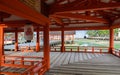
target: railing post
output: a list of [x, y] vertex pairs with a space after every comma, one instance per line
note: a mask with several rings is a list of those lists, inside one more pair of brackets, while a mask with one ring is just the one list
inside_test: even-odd
[[102, 49], [100, 47], [100, 53], [102, 53]]
[[38, 75], [42, 75], [41, 70], [40, 72], [39, 70]]
[[71, 47], [71, 51], [72, 53], [72, 49]]
[[14, 64], [14, 60], [11, 60], [11, 64]]
[[87, 50], [85, 47], [85, 52], [86, 54]]
[[92, 47], [92, 53], [94, 53], [94, 47]]
[[113, 51], [115, 52], [115, 55], [117, 55], [117, 51]]
[[64, 45], [64, 50], [66, 53], [66, 47]]
[[34, 71], [33, 73], [31, 70], [30, 75], [34, 75]]
[[56, 47], [54, 51], [56, 52]]
[[24, 57], [21, 57], [21, 65], [24, 65]]
[[23, 75], [28, 75], [28, 73], [23, 73], [25, 74], [20, 74]]
[[33, 60], [31, 63], [32, 67], [34, 64]]
[[78, 53], [80, 49], [78, 45]]
[[119, 51], [119, 57], [120, 55], [120, 49]]

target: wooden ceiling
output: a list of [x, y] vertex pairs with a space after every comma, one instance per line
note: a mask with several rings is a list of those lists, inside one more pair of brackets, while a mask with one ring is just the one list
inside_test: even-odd
[[51, 21], [52, 26], [53, 25], [57, 25], [64, 26], [65, 29], [68, 30], [72, 30], [77, 29], [77, 30], [81, 29], [85, 30], [83, 29], [107, 29], [111, 28], [120, 27], [120, 20], [118, 23], [114, 24], [114, 22], [120, 18], [120, 0], [47, 0], [45, 1], [49, 6], [49, 17]]
[[[64, 30], [91, 30], [102, 29], [119, 28], [120, 26], [120, 0], [42, 0], [42, 13], [47, 15], [50, 21], [50, 30], [58, 30], [58, 31], [63, 29], [64, 27]], [[35, 11], [34, 14], [29, 14], [30, 15], [29, 17], [24, 15], [25, 16], [21, 17], [21, 14], [12, 13], [10, 12], [6, 12], [6, 10], [0, 10], [1, 11], [2, 11], [0, 14], [1, 17], [1, 13], [4, 15], [2, 12], [5, 12], [7, 16], [2, 18], [4, 18], [4, 20], [0, 18], [1, 23], [5, 24], [9, 24], [10, 26], [8, 27], [13, 27], [17, 28], [21, 27], [21, 30], [25, 24], [29, 22], [30, 23], [32, 23], [37, 29], [38, 25], [42, 31], [42, 27], [43, 28], [39, 23], [44, 24], [45, 20], [47, 20], [46, 17], [45, 18], [42, 16], [43, 18], [38, 17], [35, 13]], [[7, 28], [8, 31], [12, 30], [14, 28]], [[21, 13], [24, 9], [20, 11]], [[15, 9], [17, 9], [18, 5]], [[1, 9], [1, 4], [0, 7]], [[28, 10], [27, 7], [26, 9]], [[37, 19], [34, 18], [36, 17]], [[1, 0], [3, 1], [5, 0]], [[11, 0], [7, 0], [9, 1]], [[13, 0], [15, 1], [17, 0]], [[45, 21], [47, 22], [49, 21]], [[12, 5], [12, 2], [11, 3]], [[8, 13], [10, 14], [7, 14]], [[32, 20], [33, 19], [35, 20]]]

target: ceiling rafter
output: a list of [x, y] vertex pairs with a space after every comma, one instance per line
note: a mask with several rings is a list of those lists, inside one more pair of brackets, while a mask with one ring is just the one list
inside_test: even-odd
[[[76, 11], [90, 11], [97, 10], [110, 9], [116, 8], [120, 7], [120, 2], [114, 3], [109, 3], [97, 2], [97, 5], [92, 3], [89, 3], [89, 4], [85, 6], [86, 5], [82, 6], [84, 5], [80, 5], [75, 7], [70, 7], [69, 5], [72, 5], [73, 2], [73, 6], [74, 5], [73, 1], [72, 3], [67, 6], [65, 8], [64, 5], [60, 6], [58, 6], [58, 7], [53, 5], [53, 8], [51, 9], [50, 10], [51, 13], [66, 13]], [[77, 0], [76, 3], [77, 5], [79, 2], [79, 0]], [[92, 0], [92, 1], [93, 1], [94, 0]], [[64, 7], [64, 8], [63, 9], [63, 7]]]
[[77, 22], [75, 23], [64, 23], [65, 25], [74, 24], [79, 24], [77, 25], [82, 24], [87, 24], [94, 23], [98, 23], [96, 22]]
[[96, 12], [100, 14], [103, 16], [103, 17], [109, 20], [109, 23], [111, 23], [116, 19], [120, 18], [120, 14], [114, 14], [111, 12], [101, 11]]
[[51, 18], [57, 23], [61, 25], [63, 25], [63, 23], [61, 19], [55, 16], [50, 16], [50, 18]]
[[106, 19], [94, 17], [93, 16], [89, 16], [77, 14], [67, 13], [63, 13], [59, 14], [57, 14], [53, 15], [61, 18], [72, 18], [78, 20], [87, 20], [91, 21], [104, 23], [108, 23], [108, 21]]
[[99, 13], [102, 17], [103, 15], [103, 18], [107, 19], [109, 23], [112, 21], [111, 17], [109, 17], [113, 14], [110, 14], [100, 10], [101, 11], [96, 11], [96, 13]]
[[38, 12], [26, 6], [26, 5], [22, 3], [18, 0], [11, 0], [13, 1], [9, 0], [0, 0], [0, 11], [6, 12], [12, 14], [19, 16], [22, 16], [20, 17], [25, 18], [31, 21], [35, 22], [44, 26], [45, 25], [50, 22], [49, 19]]
[[[53, 8], [63, 8], [68, 9], [66, 8], [70, 7], [68, 8], [73, 7], [73, 8], [80, 5], [83, 6], [86, 4], [84, 3], [88, 1], [86, 0], [77, 0], [73, 2], [60, 5], [57, 3], [57, 2], [51, 5], [50, 6], [51, 11], [50, 10], [50, 14], [53, 9], [54, 10]], [[63, 1], [65, 0], [60, 0]]]

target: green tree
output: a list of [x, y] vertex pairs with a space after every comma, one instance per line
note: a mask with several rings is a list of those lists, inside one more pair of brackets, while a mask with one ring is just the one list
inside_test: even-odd
[[107, 30], [88, 30], [87, 32], [88, 36], [93, 37], [102, 37], [109, 36], [109, 31]]
[[114, 30], [114, 35], [117, 36], [118, 36], [119, 29], [117, 28], [115, 29]]
[[[86, 34], [90, 37], [109, 37], [109, 30], [88, 30]], [[114, 35], [117, 36], [118, 36], [118, 29], [114, 29]]]

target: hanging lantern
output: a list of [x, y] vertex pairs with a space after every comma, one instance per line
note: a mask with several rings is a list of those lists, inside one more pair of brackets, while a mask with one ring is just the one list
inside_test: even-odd
[[28, 24], [29, 25], [25, 25], [24, 28], [24, 38], [28, 41], [26, 42], [31, 42], [31, 41], [33, 38], [33, 34], [34, 30], [32, 25]]

